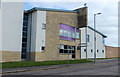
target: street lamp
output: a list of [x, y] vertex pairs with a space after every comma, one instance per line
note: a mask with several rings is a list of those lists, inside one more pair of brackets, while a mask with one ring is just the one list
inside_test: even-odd
[[[96, 62], [96, 32], [94, 31], [94, 62]], [[98, 13], [94, 14], [94, 30], [97, 30], [96, 29], [96, 15], [100, 15], [102, 13]]]

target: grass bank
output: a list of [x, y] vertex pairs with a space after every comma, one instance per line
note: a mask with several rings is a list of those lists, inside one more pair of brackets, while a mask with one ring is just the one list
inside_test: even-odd
[[[13, 62], [6, 62], [2, 63], [2, 69], [15, 68], [28, 67], [32, 67], [41, 66], [54, 65], [67, 64], [68, 64], [68, 61], [66, 60], [61, 60], [57, 61], [38, 61], [40, 62], [36, 61], [38, 62], [31, 61], [27, 61]], [[69, 64], [71, 64], [84, 63], [93, 62], [93, 61], [82, 59], [80, 60], [71, 60], [70, 59]]]

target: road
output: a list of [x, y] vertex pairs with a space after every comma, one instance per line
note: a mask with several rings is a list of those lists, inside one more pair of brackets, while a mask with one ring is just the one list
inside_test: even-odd
[[46, 70], [32, 71], [23, 72], [13, 73], [9, 73], [4, 75], [118, 75], [118, 59], [113, 59], [107, 60], [107, 59], [105, 60], [100, 60], [95, 63], [91, 63], [79, 64], [72, 66], [65, 67], [63, 68], [59, 68]]

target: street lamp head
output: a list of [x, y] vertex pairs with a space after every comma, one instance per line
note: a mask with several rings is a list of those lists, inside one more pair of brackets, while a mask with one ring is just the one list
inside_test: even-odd
[[97, 15], [100, 15], [102, 13], [97, 13]]

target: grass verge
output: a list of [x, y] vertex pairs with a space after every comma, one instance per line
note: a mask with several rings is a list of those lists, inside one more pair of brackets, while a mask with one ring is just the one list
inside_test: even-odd
[[97, 60], [104, 59], [120, 59], [120, 57], [116, 57], [112, 58], [97, 58]]
[[[66, 64], [69, 62], [66, 60], [61, 60], [59, 61], [41, 61], [37, 62], [31, 61], [27, 61], [13, 62], [6, 62], [2, 63], [2, 69], [15, 68], [28, 67], [32, 67], [41, 66], [54, 65]], [[70, 59], [69, 64], [71, 64], [84, 63], [93, 62], [93, 61], [82, 59], [80, 60], [71, 60]]]

